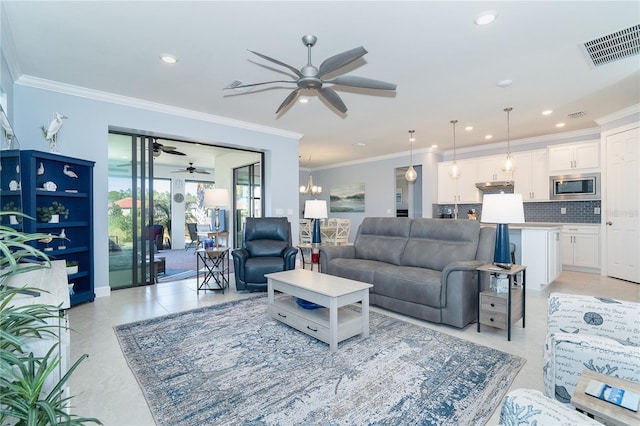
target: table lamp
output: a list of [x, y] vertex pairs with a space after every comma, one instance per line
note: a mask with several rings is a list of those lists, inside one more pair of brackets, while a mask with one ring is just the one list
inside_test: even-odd
[[228, 205], [229, 195], [229, 190], [222, 188], [217, 188], [213, 189], [205, 189], [204, 198], [204, 206], [216, 209], [215, 210], [215, 219], [214, 226], [216, 234], [216, 238], [215, 243], [216, 247], [220, 247], [219, 241], [220, 215], [220, 208]]
[[511, 263], [508, 226], [509, 223], [525, 223], [522, 196], [521, 194], [484, 194], [483, 199], [481, 217], [481, 221], [485, 223], [493, 223], [497, 224], [494, 257], [494, 265], [504, 269], [511, 269]]
[[320, 219], [324, 219], [328, 217], [327, 212], [327, 204], [325, 200], [306, 200], [305, 203], [304, 218], [314, 220], [314, 224], [312, 238], [312, 244], [321, 244]]

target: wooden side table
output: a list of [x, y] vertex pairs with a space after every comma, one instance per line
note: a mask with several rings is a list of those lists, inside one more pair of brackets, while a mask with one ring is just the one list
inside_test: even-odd
[[[477, 330], [479, 333], [481, 324], [508, 330], [507, 331], [508, 342], [511, 340], [511, 325], [522, 318], [522, 327], [525, 328], [526, 280], [526, 266], [522, 265], [512, 265], [512, 269], [505, 269], [499, 268], [491, 264], [487, 264], [477, 268], [478, 309], [477, 318]], [[482, 291], [481, 284], [481, 277], [483, 274], [494, 275], [506, 275], [508, 278], [508, 291], [505, 293], [498, 293], [492, 290], [488, 290]], [[516, 287], [514, 284], [514, 279], [520, 272], [522, 275], [522, 279]]]
[[609, 402], [601, 400], [585, 393], [585, 389], [590, 380], [595, 380], [639, 394], [640, 394], [640, 383], [637, 383], [585, 369], [581, 375], [571, 399], [571, 404], [577, 408], [591, 415], [604, 419], [608, 424], [617, 425], [636, 425], [640, 424], [640, 414], [636, 411], [632, 411]]

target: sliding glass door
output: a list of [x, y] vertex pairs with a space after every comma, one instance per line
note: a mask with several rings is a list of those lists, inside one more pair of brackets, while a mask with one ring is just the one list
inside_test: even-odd
[[234, 241], [237, 248], [241, 247], [242, 243], [242, 235], [245, 221], [247, 217], [262, 217], [264, 213], [262, 200], [263, 198], [263, 178], [261, 162], [235, 168], [233, 174], [235, 199], [233, 212], [235, 219], [234, 223], [235, 235]]

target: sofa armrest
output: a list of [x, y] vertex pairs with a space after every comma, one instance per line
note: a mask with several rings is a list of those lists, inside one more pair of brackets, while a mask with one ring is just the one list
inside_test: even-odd
[[327, 266], [329, 261], [335, 258], [355, 258], [355, 247], [352, 245], [343, 245], [341, 246], [323, 246], [319, 247], [320, 265], [320, 271], [327, 271]]
[[459, 271], [474, 271], [479, 267], [487, 263], [486, 262], [475, 260], [471, 261], [461, 261], [453, 262], [447, 265], [442, 271], [441, 284], [446, 287], [449, 276], [452, 272]]
[[442, 322], [459, 328], [463, 328], [468, 324], [475, 321], [477, 317], [478, 298], [477, 283], [476, 279], [477, 275], [476, 268], [486, 263], [479, 261], [460, 261], [448, 264], [443, 270], [441, 278], [441, 294], [440, 292], [442, 311]]
[[543, 372], [544, 390], [546, 395], [563, 403], [568, 404], [583, 370], [588, 369], [604, 374], [640, 383], [640, 347], [624, 345], [615, 340], [609, 338], [585, 334], [579, 334], [558, 332], [547, 335], [544, 346], [543, 359]]
[[640, 346], [640, 333], [634, 324], [638, 323], [640, 304], [636, 303], [592, 296], [556, 293], [552, 293], [548, 300], [548, 319], [547, 330], [548, 334], [563, 332], [585, 335], [594, 335], [616, 340], [624, 345], [631, 345]]

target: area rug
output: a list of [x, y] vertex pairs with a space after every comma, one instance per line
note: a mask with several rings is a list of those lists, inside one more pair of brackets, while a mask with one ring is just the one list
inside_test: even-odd
[[167, 269], [166, 274], [160, 274], [158, 278], [158, 282], [164, 282], [177, 281], [188, 278], [195, 277], [197, 271], [193, 270]]
[[370, 338], [357, 336], [340, 343], [338, 351], [331, 354], [328, 345], [269, 318], [265, 296], [188, 311], [114, 327], [124, 354], [144, 393], [154, 418], [159, 425], [220, 425], [233, 424], [272, 425], [312, 424], [333, 425], [396, 424], [447, 425], [481, 425], [487, 422], [525, 361], [521, 358], [375, 312], [370, 315]]

